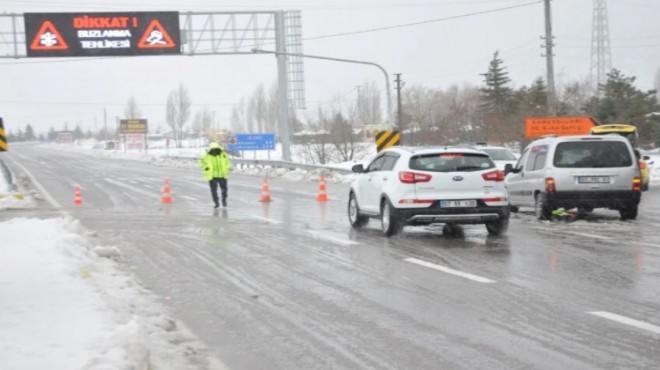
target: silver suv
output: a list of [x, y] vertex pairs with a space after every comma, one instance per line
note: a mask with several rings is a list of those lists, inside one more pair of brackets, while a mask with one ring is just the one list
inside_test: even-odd
[[507, 165], [505, 184], [508, 190], [512, 211], [516, 211], [519, 206], [533, 206], [538, 219], [550, 219], [554, 210], [561, 207], [566, 209], [577, 208], [582, 211], [589, 212], [595, 208], [606, 208], [618, 210], [623, 220], [636, 218], [641, 197], [641, 183], [639, 167], [633, 149], [627, 139], [618, 135], [594, 136], [579, 136], [549, 137], [532, 142], [523, 152], [515, 167]]
[[426, 225], [434, 223], [445, 223], [444, 233], [453, 233], [455, 224], [484, 224], [490, 234], [496, 235], [507, 231], [509, 219], [509, 208], [506, 189], [503, 183], [504, 175], [486, 154], [476, 149], [463, 147], [392, 147], [378, 154], [365, 170], [362, 164], [354, 166], [352, 171], [357, 173], [349, 193], [348, 214], [350, 223], [355, 229], [364, 226], [370, 218], [380, 218], [382, 231], [387, 237], [398, 233], [404, 225]]

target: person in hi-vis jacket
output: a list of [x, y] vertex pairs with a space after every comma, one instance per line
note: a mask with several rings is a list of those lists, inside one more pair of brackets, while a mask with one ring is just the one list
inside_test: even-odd
[[219, 185], [221, 191], [223, 208], [227, 206], [227, 196], [228, 192], [227, 185], [227, 180], [231, 164], [231, 163], [227, 155], [222, 149], [221, 145], [216, 142], [212, 142], [209, 146], [208, 150], [203, 157], [199, 159], [198, 163], [199, 167], [203, 170], [205, 179], [209, 181], [213, 201], [216, 209], [220, 206], [217, 189]]

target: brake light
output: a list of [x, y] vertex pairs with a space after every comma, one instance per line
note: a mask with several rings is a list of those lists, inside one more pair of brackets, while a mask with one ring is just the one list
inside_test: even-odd
[[549, 192], [555, 192], [556, 190], [555, 181], [554, 179], [549, 177], [545, 179], [546, 191]]
[[641, 190], [641, 178], [639, 177], [635, 177], [632, 182], [633, 188], [632, 190], [636, 192], [640, 192]]
[[486, 198], [482, 200], [486, 203], [499, 202], [507, 201], [506, 200], [508, 199], [505, 197], [496, 197], [494, 198]]
[[408, 172], [404, 171], [405, 172], [399, 172], [399, 179], [402, 183], [413, 184], [423, 182], [428, 182], [431, 180], [432, 176], [430, 175], [419, 173], [412, 172]]
[[641, 161], [640, 160], [639, 165], [640, 170], [645, 170], [647, 167], [647, 163], [645, 161]]
[[434, 202], [434, 200], [432, 199], [401, 199], [400, 201], [399, 199], [399, 204], [430, 204]]
[[500, 182], [504, 181], [504, 177], [505, 177], [503, 172], [499, 170], [495, 170], [497, 171], [493, 171], [482, 174], [483, 179], [486, 181], [493, 181]]

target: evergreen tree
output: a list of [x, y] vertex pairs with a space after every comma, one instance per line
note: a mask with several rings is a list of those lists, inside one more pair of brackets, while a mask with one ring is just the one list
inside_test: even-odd
[[594, 117], [602, 123], [617, 123], [634, 125], [638, 127], [641, 141], [655, 141], [653, 125], [649, 120], [648, 115], [651, 113], [660, 111], [660, 107], [657, 99], [655, 90], [651, 90], [644, 92], [635, 87], [636, 76], [626, 76], [619, 71], [615, 69], [608, 74], [608, 79], [604, 85], [599, 86], [602, 97], [592, 97], [588, 102], [584, 108], [585, 112]]
[[79, 125], [77, 125], [74, 130], [73, 136], [75, 140], [79, 140], [84, 138], [84, 134], [82, 130]]
[[518, 131], [522, 131], [514, 123], [512, 116], [516, 110], [513, 89], [509, 87], [510, 79], [501, 59], [499, 57], [499, 52], [495, 52], [494, 56], [489, 65], [488, 72], [483, 74], [485, 86], [479, 89], [481, 101], [479, 108], [483, 116], [483, 121], [479, 131], [480, 140], [488, 142], [502, 142], [518, 136]]
[[49, 130], [48, 135], [47, 137], [49, 141], [54, 141], [56, 137], [56, 133], [54, 128], [52, 125]]
[[24, 140], [27, 141], [33, 141], [36, 139], [33, 127], [29, 124], [27, 124], [26, 127], [24, 135]]
[[513, 95], [513, 90], [508, 85], [511, 81], [501, 59], [499, 57], [499, 52], [496, 51], [489, 65], [488, 72], [481, 74], [484, 78], [485, 87], [480, 88], [482, 99], [482, 103], [480, 107], [484, 113], [489, 113], [508, 114], [514, 112]]

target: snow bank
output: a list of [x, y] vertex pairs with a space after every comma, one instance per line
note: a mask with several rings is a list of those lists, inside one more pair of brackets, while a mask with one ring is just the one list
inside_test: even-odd
[[87, 370], [126, 369], [136, 370], [159, 369], [195, 369], [194, 360], [187, 354], [198, 353], [203, 348], [187, 331], [167, 316], [164, 308], [151, 293], [138, 285], [132, 276], [118, 269], [115, 260], [122, 258], [117, 248], [92, 246], [77, 222], [62, 218], [44, 220], [20, 218], [0, 223], [0, 290], [0, 368], [16, 370], [47, 369], [83, 369]]
[[14, 175], [4, 164], [0, 159], [0, 210], [26, 208], [31, 208], [37, 206], [32, 196], [27, 196], [17, 191], [18, 190], [23, 190], [18, 183], [18, 187], [22, 189], [17, 189], [14, 183], [16, 178]]

